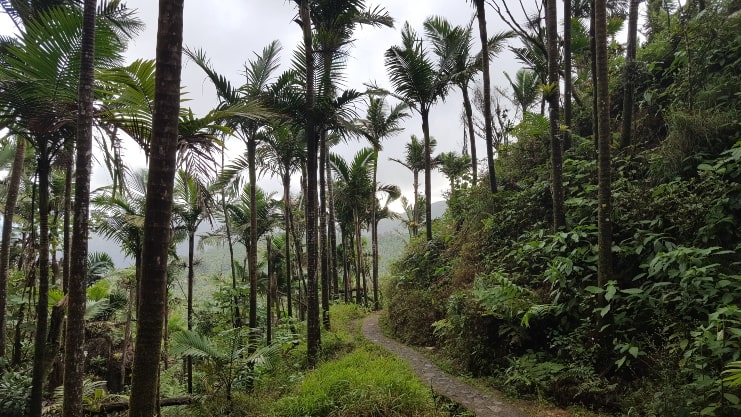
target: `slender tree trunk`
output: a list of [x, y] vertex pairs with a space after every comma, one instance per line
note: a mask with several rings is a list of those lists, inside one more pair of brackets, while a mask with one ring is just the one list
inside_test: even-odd
[[36, 311], [36, 323], [34, 345], [34, 355], [32, 375], [32, 385], [30, 399], [31, 408], [30, 417], [41, 417], [43, 389], [45, 371], [44, 370], [48, 324], [49, 259], [49, 221], [48, 217], [49, 201], [49, 182], [50, 164], [48, 152], [48, 137], [39, 137], [38, 150], [39, 213], [39, 255], [38, 259], [39, 271], [39, 278]]
[[421, 223], [421, 217], [419, 209], [419, 171], [415, 169], [413, 171], [413, 187], [414, 193], [413, 210], [413, 218], [412, 233], [414, 237], [417, 237], [419, 233], [419, 227]]
[[489, 174], [490, 189], [492, 193], [497, 193], [497, 183], [494, 163], [493, 144], [492, 112], [491, 107], [491, 88], [489, 64], [488, 38], [486, 25], [485, 4], [485, 0], [474, 0], [477, 12], [477, 16], [479, 27], [480, 40], [482, 45], [481, 53], [483, 58], [482, 63], [483, 81], [485, 132], [485, 137], [487, 149], [487, 159]]
[[[248, 260], [248, 270], [250, 286], [249, 319], [250, 335], [258, 328], [257, 317], [258, 270], [257, 259], [258, 231], [257, 218], [257, 198], [256, 159], [255, 161], [256, 148], [255, 131], [249, 133], [247, 144], [247, 148], [249, 167], [249, 175], [250, 187], [249, 191], [250, 201], [250, 226], [249, 237]], [[256, 347], [255, 342], [250, 345]]]
[[470, 146], [470, 150], [472, 174], [472, 184], [475, 186], [478, 182], [478, 167], [475, 132], [473, 120], [473, 113], [467, 84], [461, 87], [461, 89], [463, 96], [463, 101]]
[[334, 182], [331, 175], [330, 160], [331, 159], [327, 158], [327, 171], [329, 173], [327, 180], [328, 201], [329, 217], [328, 224], [330, 255], [329, 267], [330, 279], [334, 293], [334, 297], [338, 299], [339, 291], [339, 283], [337, 261], [337, 237], [335, 212], [334, 203]]
[[133, 379], [131, 390], [129, 416], [134, 417], [151, 417], [157, 413], [158, 373], [167, 300], [167, 282], [168, 252], [170, 240], [174, 182], [178, 136], [178, 123], [180, 100], [180, 85], [183, 27], [183, 12], [184, 0], [160, 0], [156, 54], [155, 98], [147, 190], [142, 263], [143, 269], [142, 289], [140, 297]]
[[571, 0], [564, 0], [563, 23], [564, 27], [563, 34], [564, 50], [563, 48], [564, 64], [564, 124], [567, 128], [563, 133], [563, 151], [570, 149], [572, 144], [571, 141], [572, 107], [573, 84], [572, 79], [572, 57], [571, 44], [572, 40], [571, 29], [572, 11], [571, 13], [572, 4]]
[[135, 255], [135, 272], [134, 283], [130, 283], [129, 294], [129, 299], [123, 337], [121, 357], [120, 374], [120, 385], [123, 390], [126, 384], [126, 362], [128, 347], [131, 342], [131, 330], [135, 308], [138, 304], [138, 292], [137, 294], [138, 283], [141, 279], [141, 254], [139, 253]]
[[598, 278], [597, 284], [600, 288], [610, 279], [612, 272], [612, 232], [611, 213], [612, 209], [611, 196], [611, 167], [610, 152], [611, 144], [609, 104], [609, 91], [606, 22], [606, 11], [605, 0], [595, 0], [595, 32], [597, 79], [598, 149]]
[[2, 230], [2, 241], [0, 244], [0, 359], [6, 356], [6, 330], [7, 300], [10, 250], [13, 225], [13, 221], [23, 168], [26, 145], [26, 140], [20, 136], [16, 136], [16, 146], [13, 164], [7, 188]]
[[272, 296], [274, 268], [272, 257], [273, 257], [272, 250], [272, 237], [268, 235], [266, 238], [267, 270], [268, 277], [267, 282], [266, 301], [266, 341], [269, 346], [272, 340]]
[[379, 279], [378, 275], [379, 271], [378, 256], [378, 235], [377, 212], [378, 203], [376, 194], [378, 189], [377, 174], [378, 148], [374, 149], [373, 174], [373, 191], [371, 201], [371, 219], [370, 223], [372, 244], [372, 251], [371, 258], [372, 264], [372, 285], [374, 305], [373, 308], [376, 311], [380, 310], [379, 293]]
[[559, 109], [559, 67], [558, 63], [559, 53], [557, 29], [558, 25], [557, 6], [556, 0], [546, 0], [546, 25], [549, 93], [547, 98], [549, 105], [549, 116], [551, 163], [551, 188], [553, 208], [553, 226], [554, 232], [565, 226], [562, 148], [560, 136]]
[[590, 62], [591, 68], [592, 94], [592, 131], [595, 149], [598, 149], [598, 137], [599, 123], [598, 116], [597, 71], [595, 27], [595, 9], [596, 5], [595, 0], [590, 0], [590, 26], [589, 30], [590, 50], [591, 58]]
[[306, 65], [306, 113], [307, 165], [306, 221], [306, 238], [308, 255], [307, 274], [307, 354], [308, 365], [312, 367], [316, 365], [321, 345], [317, 273], [317, 260], [318, 256], [317, 239], [317, 156], [318, 137], [315, 124], [315, 102], [314, 79], [315, 64], [314, 60], [310, 6], [309, 0], [300, 0], [300, 7], [299, 16], [302, 23]]
[[284, 204], [285, 230], [285, 249], [286, 281], [287, 303], [287, 314], [289, 318], [293, 317], [292, 305], [293, 301], [292, 294], [292, 275], [291, 252], [290, 248], [291, 242], [291, 208], [290, 185], [290, 167], [284, 167], [285, 171], [283, 178]]
[[357, 213], [354, 213], [353, 218], [354, 218], [355, 238], [355, 258], [356, 280], [356, 302], [358, 305], [362, 304], [363, 297], [361, 280], [362, 268], [362, 237], [361, 232], [360, 219]]
[[[188, 234], [188, 271], [187, 294], [187, 330], [191, 331], [193, 328], [193, 295], [195, 275], [194, 270], [195, 233], [195, 230], [190, 230]], [[192, 394], [193, 390], [192, 367], [192, 357], [187, 355], [186, 360], [187, 390], [188, 394]]]
[[429, 109], [425, 109], [421, 111], [422, 119], [422, 125], [424, 138], [425, 158], [425, 171], [424, 175], [425, 179], [425, 193], [426, 235], [427, 242], [432, 240], [432, 232], [431, 195], [431, 173], [432, 169], [430, 137], [429, 128]]
[[[92, 142], [94, 70], [96, 0], [85, 0], [84, 5], [82, 52], [80, 72], [77, 128], [74, 217], [71, 252], [65, 252], [65, 269], [69, 269], [68, 283], [68, 296], [67, 319], [64, 353], [64, 384], [63, 417], [77, 417], [83, 415], [83, 395], [85, 323], [84, 318], [85, 310], [88, 267], [88, 241], [91, 169], [92, 159]], [[69, 216], [65, 215], [66, 223]]]
[[350, 247], [348, 244], [348, 241], [346, 229], [343, 226], [341, 229], [341, 234], [343, 250], [342, 256], [343, 260], [343, 277], [344, 299], [344, 303], [349, 303], [351, 299], [351, 295], [349, 275], [349, 264], [348, 251]]
[[326, 132], [322, 132], [320, 140], [319, 161], [319, 234], [320, 260], [321, 288], [322, 324], [327, 331], [330, 327], [329, 307], [330, 299], [329, 258], [327, 228], [327, 197], [326, 192], [328, 171], [326, 162], [329, 158], [326, 140]]
[[637, 44], [637, 29], [638, 11], [640, 0], [630, 0], [628, 24], [628, 34], [626, 56], [623, 78], [624, 78], [624, 91], [622, 117], [621, 136], [620, 144], [621, 148], [625, 148], [631, 145], [632, 141], [632, 129], [634, 98], [634, 83], [635, 63]]
[[70, 275], [71, 259], [71, 243], [72, 233], [71, 229], [72, 215], [72, 182], [72, 178], [75, 172], [73, 164], [75, 160], [71, 155], [74, 146], [70, 143], [67, 147], [70, 156], [65, 170], [64, 208], [63, 211], [63, 236], [62, 281], [62, 290], [64, 294], [68, 293]]

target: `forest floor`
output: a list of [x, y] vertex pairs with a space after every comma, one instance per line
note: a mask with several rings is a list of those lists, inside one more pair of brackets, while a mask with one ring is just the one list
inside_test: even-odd
[[540, 405], [524, 401], [506, 401], [496, 393], [473, 386], [442, 370], [429, 359], [414, 349], [390, 338], [384, 334], [379, 323], [379, 314], [373, 314], [366, 317], [362, 323], [362, 333], [369, 341], [386, 349], [406, 361], [423, 382], [429, 386], [435, 393], [459, 404], [478, 417], [566, 417], [578, 415], [566, 410], [548, 406], [544, 407]]

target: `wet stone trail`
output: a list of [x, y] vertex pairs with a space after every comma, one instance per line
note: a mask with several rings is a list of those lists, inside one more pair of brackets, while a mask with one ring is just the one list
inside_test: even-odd
[[503, 402], [499, 399], [472, 386], [458, 380], [440, 369], [423, 356], [413, 349], [383, 335], [378, 322], [379, 314], [372, 314], [362, 322], [362, 331], [365, 337], [373, 343], [386, 349], [409, 363], [411, 367], [423, 382], [432, 388], [434, 392], [447, 398], [461, 405], [479, 417], [528, 417], [524, 413]]

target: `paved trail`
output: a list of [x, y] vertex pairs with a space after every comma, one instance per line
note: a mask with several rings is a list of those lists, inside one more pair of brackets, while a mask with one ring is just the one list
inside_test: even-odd
[[474, 412], [477, 417], [528, 417], [524, 413], [503, 402], [499, 399], [478, 389], [460, 381], [444, 372], [416, 351], [385, 336], [380, 329], [378, 321], [379, 314], [372, 314], [363, 321], [362, 330], [365, 337], [375, 344], [383, 347], [410, 363], [411, 367], [421, 379], [437, 393], [446, 397], [460, 404], [470, 411]]

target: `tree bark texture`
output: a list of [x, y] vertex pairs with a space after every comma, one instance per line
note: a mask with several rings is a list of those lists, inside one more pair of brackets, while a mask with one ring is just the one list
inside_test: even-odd
[[80, 417], [83, 413], [84, 344], [85, 338], [85, 315], [88, 261], [88, 240], [90, 193], [90, 184], [92, 173], [92, 142], [94, 73], [96, 0], [84, 0], [82, 51], [80, 74], [76, 150], [74, 217], [72, 229], [72, 245], [70, 253], [65, 252], [65, 264], [69, 263], [69, 276], [67, 284], [67, 318], [64, 353], [64, 372], [63, 417]]
[[546, 0], [546, 23], [548, 78], [548, 89], [549, 117], [551, 164], [551, 188], [553, 211], [553, 228], [555, 232], [565, 225], [563, 178], [563, 160], [560, 133], [559, 104], [560, 95], [559, 82], [559, 50], [557, 29], [558, 25], [557, 6], [556, 0]]
[[168, 251], [171, 235], [171, 222], [178, 133], [178, 122], [180, 102], [180, 88], [184, 0], [160, 0], [157, 37], [156, 60], [155, 98], [144, 226], [144, 238], [142, 260], [142, 277], [135, 353], [129, 412], [130, 417], [153, 417], [158, 411], [157, 397], [159, 381], [158, 374], [166, 312]]
[[482, 63], [483, 82], [485, 135], [485, 139], [487, 150], [487, 163], [489, 174], [490, 189], [492, 193], [497, 193], [497, 185], [494, 161], [493, 134], [491, 100], [491, 86], [489, 66], [489, 57], [488, 38], [486, 25], [485, 4], [485, 0], [474, 0], [476, 8], [479, 28], [480, 39], [482, 46], [481, 54], [483, 58]]

